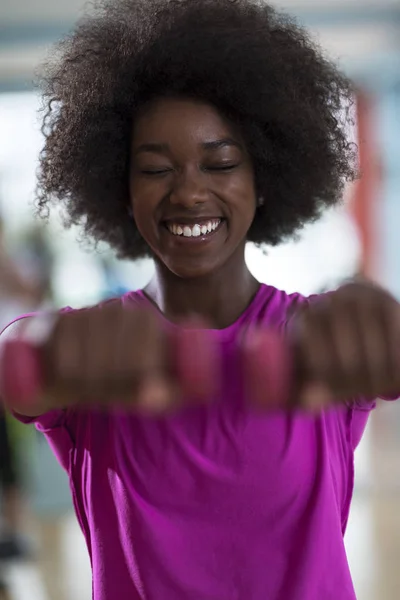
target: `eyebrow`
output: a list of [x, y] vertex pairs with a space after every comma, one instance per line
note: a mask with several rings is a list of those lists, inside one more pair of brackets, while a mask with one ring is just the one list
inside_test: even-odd
[[242, 145], [238, 142], [231, 138], [225, 138], [217, 140], [202, 143], [201, 146], [206, 150], [214, 150], [222, 148], [231, 146], [236, 147], [240, 149], [242, 149]]
[[[217, 150], [221, 148], [226, 147], [232, 146], [237, 148], [242, 149], [242, 145], [238, 142], [231, 138], [224, 138], [222, 139], [208, 141], [201, 143], [201, 146], [204, 150], [209, 151]], [[136, 155], [140, 153], [146, 153], [165, 154], [169, 152], [170, 148], [168, 144], [160, 143], [144, 143], [134, 150], [134, 154]]]

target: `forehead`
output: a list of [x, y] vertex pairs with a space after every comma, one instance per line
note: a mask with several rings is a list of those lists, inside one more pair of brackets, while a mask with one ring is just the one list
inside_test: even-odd
[[181, 143], [190, 141], [199, 144], [226, 136], [239, 138], [234, 126], [213, 106], [204, 102], [189, 99], [164, 98], [153, 101], [142, 109], [135, 122], [133, 132], [133, 142], [135, 146], [149, 141], [169, 143], [174, 142]]

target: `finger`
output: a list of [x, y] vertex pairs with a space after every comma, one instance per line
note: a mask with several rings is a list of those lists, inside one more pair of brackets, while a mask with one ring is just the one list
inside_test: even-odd
[[141, 348], [146, 352], [145, 343], [145, 339], [150, 333], [145, 330], [144, 321], [145, 316], [135, 310], [127, 310], [119, 310], [115, 317], [112, 329], [109, 333], [111, 341], [110, 348], [112, 349], [108, 358], [109, 368], [109, 387], [108, 394], [117, 394], [120, 399], [132, 403], [144, 377], [147, 377], [152, 367], [142, 363]]
[[335, 341], [335, 349], [342, 373], [342, 386], [338, 388], [342, 395], [350, 396], [363, 394], [369, 397], [373, 397], [381, 392], [387, 386], [390, 379], [390, 340], [393, 336], [393, 320], [386, 317], [390, 311], [387, 303], [383, 305], [367, 298], [363, 304], [350, 301], [336, 316], [334, 327]]
[[359, 389], [364, 390], [368, 396], [375, 396], [381, 392], [390, 383], [390, 339], [392, 336], [391, 330], [394, 325], [389, 323], [385, 316], [386, 311], [384, 307], [377, 305], [372, 305], [365, 308], [364, 314], [359, 313], [358, 319], [360, 334], [362, 341], [362, 353], [365, 359], [365, 371], [363, 374], [363, 381], [360, 381]]
[[56, 324], [48, 343], [43, 347], [44, 365], [44, 376], [47, 386], [54, 391], [56, 396], [67, 394], [72, 394], [79, 392], [80, 366], [84, 358], [82, 345], [79, 342], [79, 336], [75, 335], [78, 329], [79, 331], [80, 315], [77, 311], [77, 313], [61, 317]]
[[365, 308], [351, 301], [344, 303], [342, 302], [337, 306], [333, 305], [334, 309], [328, 321], [329, 335], [332, 347], [332, 365], [328, 380], [333, 390], [339, 399], [347, 398], [369, 385], [368, 380], [369, 375], [368, 368], [368, 360], [366, 352], [364, 335], [365, 323]]
[[113, 391], [113, 372], [112, 357], [115, 346], [115, 336], [118, 332], [118, 323], [116, 322], [117, 312], [112, 310], [103, 311], [100, 307], [98, 310], [91, 312], [90, 317], [82, 320], [80, 332], [82, 349], [81, 354], [81, 375], [80, 390], [82, 397], [88, 402], [95, 403], [93, 402], [102, 403]]
[[324, 384], [320, 382], [312, 382], [305, 385], [302, 390], [299, 399], [300, 406], [310, 412], [319, 412], [326, 409], [336, 401], [330, 389]]
[[141, 381], [134, 403], [135, 409], [144, 414], [148, 414], [153, 415], [167, 412], [173, 408], [176, 404], [177, 394], [177, 390], [166, 380], [165, 376], [155, 373]]
[[81, 400], [87, 403], [104, 405], [112, 400], [116, 400], [128, 393], [132, 393], [132, 387], [128, 388], [128, 382], [121, 378], [115, 367], [115, 355], [119, 353], [119, 349], [121, 345], [121, 332], [123, 328], [122, 318], [123, 312], [118, 304], [110, 304], [103, 308], [99, 308], [83, 318], [80, 327], [80, 331], [82, 351], [81, 376], [79, 388]]
[[400, 308], [397, 302], [393, 301], [386, 309], [381, 311], [380, 317], [382, 321], [382, 326], [385, 333], [385, 346], [386, 350], [385, 357], [385, 362], [387, 377], [387, 389], [383, 389], [379, 390], [379, 394], [388, 394], [392, 395], [400, 393]]
[[148, 412], [157, 412], [157, 406], [165, 410], [165, 401], [172, 401], [173, 396], [169, 392], [169, 384], [166, 369], [164, 342], [164, 334], [160, 326], [160, 322], [148, 311], [127, 308], [123, 310], [110, 307], [102, 316], [108, 321], [103, 326], [103, 330], [107, 330], [107, 337], [108, 341], [103, 368], [106, 378], [104, 382], [104, 388], [106, 392], [106, 403], [112, 400], [113, 404], [126, 409], [138, 409], [148, 405]]
[[294, 345], [297, 366], [296, 371], [296, 377], [300, 391], [298, 399], [301, 403], [307, 397], [302, 394], [302, 391], [306, 392], [308, 384], [324, 386], [332, 392], [335, 382], [338, 378], [332, 333], [325, 310], [314, 307], [309, 311], [303, 313], [301, 320], [296, 326]]

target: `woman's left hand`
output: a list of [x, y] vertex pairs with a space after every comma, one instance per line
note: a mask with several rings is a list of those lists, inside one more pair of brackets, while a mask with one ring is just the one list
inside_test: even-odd
[[390, 396], [400, 392], [400, 304], [387, 292], [375, 285], [363, 282], [348, 284], [334, 292], [311, 301], [307, 308], [293, 317], [291, 334], [298, 366], [297, 381], [300, 387], [298, 403], [306, 408], [321, 408], [331, 403], [360, 396], [373, 399], [380, 396]]

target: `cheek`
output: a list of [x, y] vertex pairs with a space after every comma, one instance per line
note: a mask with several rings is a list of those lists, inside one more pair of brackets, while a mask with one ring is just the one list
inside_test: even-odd
[[155, 200], [157, 197], [153, 190], [147, 189], [147, 186], [141, 186], [132, 184], [130, 188], [130, 200], [133, 216], [140, 233], [145, 236], [149, 235], [154, 226], [156, 216], [157, 204], [158, 204]]
[[139, 200], [137, 196], [131, 199], [132, 214], [135, 224], [140, 235], [146, 242], [149, 246], [153, 246], [157, 233], [155, 230], [151, 210], [143, 197], [141, 196]]
[[234, 204], [233, 208], [237, 216], [240, 217], [240, 227], [243, 229], [250, 227], [255, 215], [257, 203], [255, 190], [251, 180], [246, 186], [241, 181], [241, 185], [236, 187], [231, 197], [234, 198]]
[[245, 173], [241, 173], [240, 176], [231, 180], [228, 191], [231, 198], [234, 199], [234, 206], [236, 211], [241, 214], [241, 216], [247, 220], [252, 220], [254, 216], [256, 208], [256, 192], [253, 172], [249, 170]]

